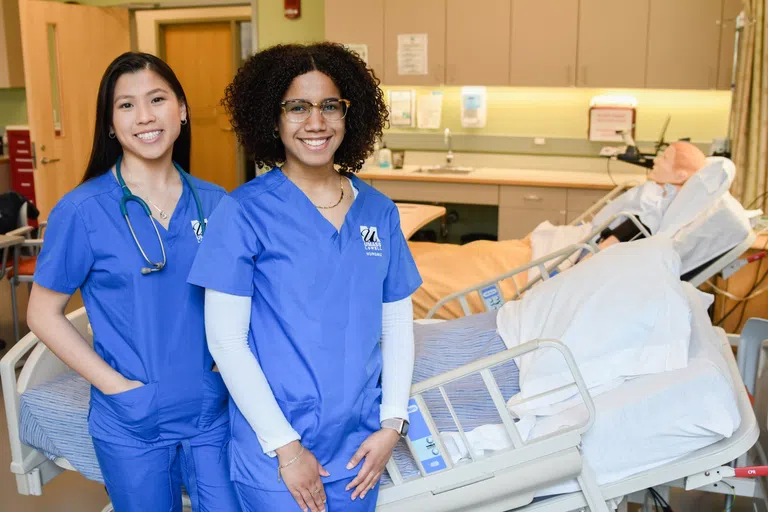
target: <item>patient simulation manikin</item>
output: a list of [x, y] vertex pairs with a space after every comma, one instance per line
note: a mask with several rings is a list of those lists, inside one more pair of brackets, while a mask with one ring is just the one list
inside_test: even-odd
[[[691, 143], [680, 141], [671, 144], [658, 156], [654, 160], [654, 166], [648, 176], [650, 181], [644, 186], [654, 187], [654, 184], [659, 187], [658, 192], [664, 205], [668, 206], [676, 193], [688, 180], [692, 176], [706, 165], [706, 157], [703, 152]], [[639, 227], [629, 219], [614, 228], [608, 228], [601, 233], [598, 243], [601, 250], [617, 243], [632, 240], [640, 233]], [[652, 232], [653, 230], [644, 225], [647, 231]]]

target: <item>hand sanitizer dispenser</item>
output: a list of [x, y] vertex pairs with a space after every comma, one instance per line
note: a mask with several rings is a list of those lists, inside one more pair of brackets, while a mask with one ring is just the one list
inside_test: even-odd
[[462, 127], [469, 128], [482, 128], [486, 126], [487, 103], [487, 95], [485, 87], [463, 87], [461, 93], [461, 119]]

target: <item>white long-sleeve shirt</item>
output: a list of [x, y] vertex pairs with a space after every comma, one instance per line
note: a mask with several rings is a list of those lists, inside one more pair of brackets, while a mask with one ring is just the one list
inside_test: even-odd
[[[264, 452], [274, 457], [276, 449], [301, 438], [291, 426], [280, 409], [259, 363], [248, 346], [248, 337], [251, 320], [251, 298], [227, 294], [206, 289], [205, 298], [205, 322], [208, 346], [232, 398], [256, 434]], [[414, 360], [414, 346], [412, 301], [410, 297], [399, 301], [383, 304], [382, 319], [382, 402], [379, 419], [396, 418], [408, 418], [407, 408], [410, 392]]]

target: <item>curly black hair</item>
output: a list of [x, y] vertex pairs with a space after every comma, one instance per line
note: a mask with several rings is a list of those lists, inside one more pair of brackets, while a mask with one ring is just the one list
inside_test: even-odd
[[356, 172], [361, 169], [377, 138], [381, 137], [388, 120], [388, 110], [377, 78], [374, 73], [357, 54], [336, 43], [324, 42], [306, 45], [292, 44], [273, 46], [257, 53], [248, 59], [227, 88], [222, 104], [226, 109], [240, 142], [258, 165], [271, 167], [285, 161], [285, 148], [281, 140], [273, 135], [282, 112], [280, 103], [295, 77], [316, 70], [328, 76], [338, 88], [343, 98], [350, 100], [350, 108], [345, 118], [345, 132], [344, 139], [335, 153], [334, 162], [342, 171]]

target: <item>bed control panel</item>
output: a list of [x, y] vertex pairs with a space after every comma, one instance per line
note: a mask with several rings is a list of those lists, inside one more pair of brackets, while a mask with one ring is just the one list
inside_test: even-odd
[[414, 453], [423, 469], [424, 474], [429, 474], [447, 468], [446, 462], [440, 449], [428, 427], [427, 423], [415, 399], [411, 398], [409, 402], [409, 426], [408, 437]]
[[501, 308], [504, 302], [504, 301], [496, 285], [491, 285], [480, 290], [480, 294], [485, 305], [486, 311], [495, 311]]

